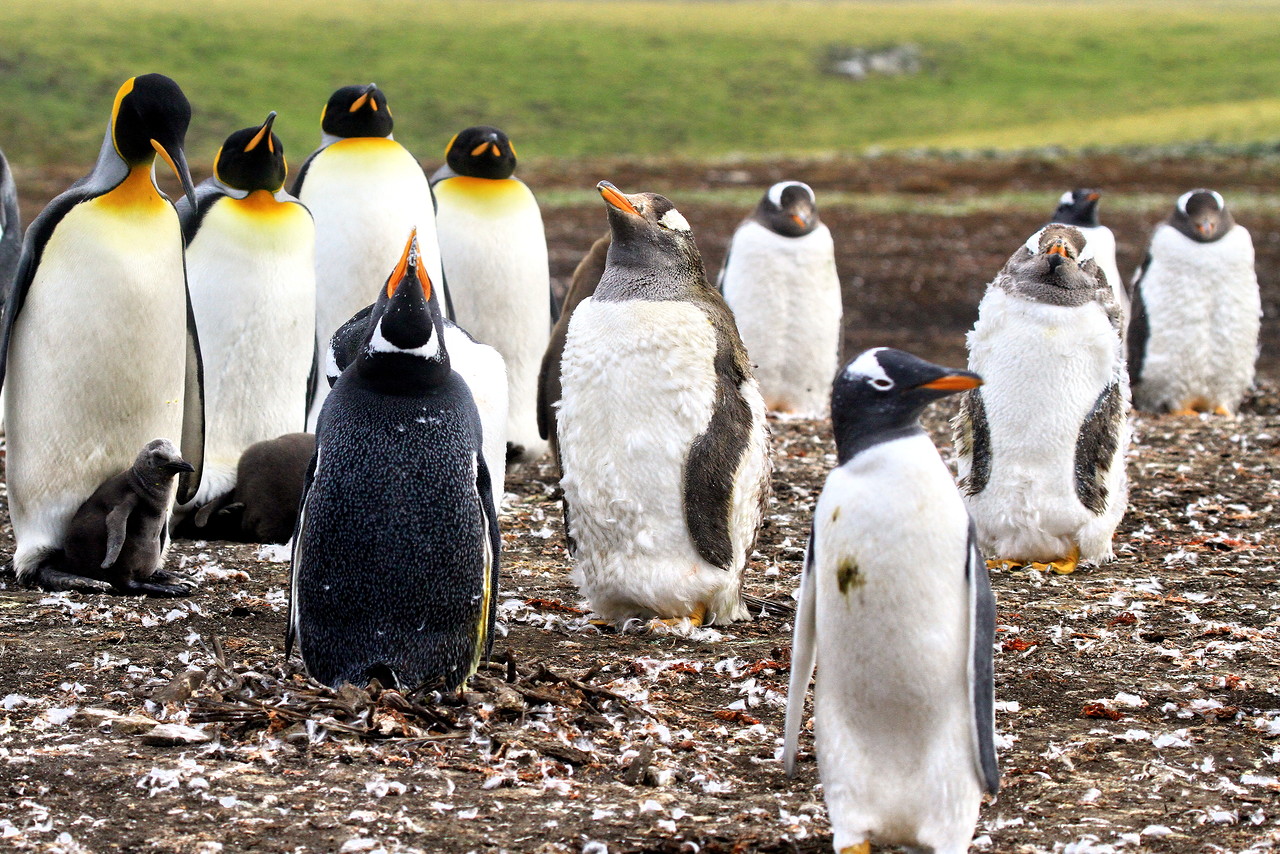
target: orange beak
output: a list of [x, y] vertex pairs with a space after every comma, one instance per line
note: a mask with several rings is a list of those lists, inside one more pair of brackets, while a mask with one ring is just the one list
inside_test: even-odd
[[804, 218], [796, 214], [791, 215], [791, 217], [794, 222], [800, 227], [803, 228], [807, 226], [807, 222]]
[[1056, 241], [1045, 250], [1047, 255], [1059, 255], [1065, 258], [1069, 259], [1070, 255], [1064, 242]]
[[425, 299], [430, 301], [431, 293], [431, 283], [428, 275], [417, 266], [418, 252], [415, 227], [411, 233], [400, 259], [387, 281], [386, 294], [388, 298], [394, 296], [399, 284], [406, 278], [411, 264], [414, 268], [423, 289]]
[[921, 388], [952, 392], [973, 389], [983, 384], [983, 380], [975, 375], [965, 374], [951, 374], [921, 385]]
[[619, 210], [634, 215], [641, 216], [626, 196], [608, 181], [601, 181], [596, 187], [607, 203]]
[[276, 111], [271, 111], [267, 119], [257, 133], [245, 147], [244, 151], [247, 152], [251, 151], [255, 148], [263, 141], [264, 137], [268, 138], [269, 150], [274, 154], [274, 149], [270, 142], [270, 134], [272, 125], [277, 115]]

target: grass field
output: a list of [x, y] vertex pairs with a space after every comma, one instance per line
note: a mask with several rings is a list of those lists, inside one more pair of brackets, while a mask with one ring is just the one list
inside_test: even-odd
[[[206, 163], [228, 131], [260, 121], [269, 108], [281, 111], [277, 127], [296, 163], [316, 144], [320, 106], [338, 85], [374, 80], [388, 93], [397, 121], [397, 136], [424, 159], [436, 159], [453, 132], [469, 124], [494, 123], [510, 131], [523, 157], [788, 155], [918, 146], [1000, 148], [1163, 144], [1195, 140], [1243, 143], [1280, 139], [1280, 6], [1271, 3], [1113, 2], [1058, 4], [1048, 8], [1032, 2], [939, 3], [577, 2], [449, 2], [398, 0], [340, 4], [293, 0], [215, 0], [193, 5], [164, 0], [6, 0], [0, 9], [0, 144], [18, 166], [89, 162], [95, 153], [116, 86], [131, 74], [160, 70], [179, 80], [197, 109], [188, 143], [192, 163]], [[927, 66], [920, 75], [853, 82], [821, 70], [830, 47], [900, 44], [918, 44]]]

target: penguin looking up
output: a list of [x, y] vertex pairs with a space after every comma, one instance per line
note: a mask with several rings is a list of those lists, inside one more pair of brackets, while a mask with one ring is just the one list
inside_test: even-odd
[[368, 330], [355, 359], [338, 378], [322, 409], [316, 433], [317, 448], [307, 480], [294, 544], [287, 653], [296, 641], [308, 674], [332, 687], [347, 682], [362, 686], [373, 678], [408, 690], [442, 684], [449, 691], [461, 685], [490, 649], [496, 605], [500, 541], [487, 464], [482, 453], [482, 424], [466, 382], [451, 368], [437, 291], [421, 266], [412, 236], [371, 311]]
[[625, 195], [608, 182], [600, 182], [612, 235], [604, 273], [594, 294], [578, 305], [570, 321], [562, 359], [558, 432], [568, 533], [575, 560], [574, 580], [596, 614], [619, 625], [632, 618], [653, 619], [652, 627], [684, 632], [703, 624], [721, 624], [749, 618], [741, 597], [742, 575], [760, 524], [771, 465], [764, 404], [728, 307], [707, 281], [690, 225], [668, 199], [651, 193]]
[[1135, 404], [1139, 409], [1183, 415], [1206, 411], [1227, 415], [1234, 413], [1253, 384], [1262, 310], [1251, 236], [1245, 227], [1236, 224], [1219, 192], [1201, 188], [1182, 194], [1168, 220], [1155, 228], [1145, 260], [1134, 281], [1134, 310], [1129, 329], [1129, 369]]
[[1110, 229], [1100, 224], [1098, 217], [1098, 207], [1101, 193], [1093, 189], [1078, 189], [1063, 193], [1049, 223], [1072, 225], [1079, 229], [1085, 238], [1092, 254], [1112, 292], [1114, 300], [1121, 310], [1121, 330], [1126, 329], [1130, 310], [1129, 296], [1116, 264], [1116, 240]]
[[819, 218], [812, 188], [798, 181], [784, 181], [769, 187], [752, 214], [734, 233], [720, 277], [720, 288], [736, 320], [769, 410], [815, 419], [826, 415], [829, 397], [828, 388], [839, 358], [842, 309], [840, 282], [836, 270], [833, 240], [827, 227]]
[[918, 419], [930, 402], [982, 384], [977, 374], [943, 368], [896, 349], [876, 348], [851, 361], [835, 379], [831, 407], [839, 465], [828, 476], [818, 501], [800, 585], [785, 728], [784, 757], [787, 774], [794, 775], [807, 686], [817, 664], [813, 709], [817, 759], [837, 852], [867, 852], [871, 842], [959, 854], [968, 850], [983, 793], [996, 793], [999, 781], [994, 742], [993, 648], [996, 608], [986, 566], [976, 544], [974, 529], [948, 470]]
[[20, 581], [38, 584], [60, 550], [72, 515], [105, 479], [130, 466], [139, 448], [156, 436], [180, 437], [180, 453], [194, 470], [179, 477], [178, 501], [190, 500], [199, 484], [203, 450], [202, 378], [197, 338], [186, 288], [182, 233], [175, 208], [154, 183], [153, 168], [157, 153], [177, 172], [189, 199], [195, 195], [182, 147], [192, 109], [178, 85], [167, 76], [148, 74], [128, 79], [118, 90], [98, 160], [90, 174], [51, 202], [26, 231], [19, 267], [6, 298], [3, 343], [0, 347], [0, 380], [5, 386], [6, 472], [16, 544], [14, 563]]

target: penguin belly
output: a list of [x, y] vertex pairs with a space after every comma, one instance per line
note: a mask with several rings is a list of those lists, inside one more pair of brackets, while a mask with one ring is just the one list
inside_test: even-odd
[[130, 467], [140, 448], [156, 437], [181, 440], [187, 330], [182, 241], [177, 213], [167, 201], [122, 207], [107, 195], [74, 206], [52, 232], [12, 332], [6, 377], [5, 422], [8, 434], [6, 472], [17, 550], [14, 563], [20, 578], [32, 572], [45, 549], [61, 547], [67, 523], [80, 505], [108, 478]]
[[187, 252], [188, 279], [204, 364], [206, 417], [205, 470], [194, 505], [203, 505], [234, 488], [237, 464], [245, 449], [254, 443], [305, 429], [308, 379], [315, 345], [315, 230], [308, 212], [297, 203], [280, 203], [262, 190], [242, 200], [225, 197], [211, 206]]
[[1099, 225], [1090, 227], [1077, 227], [1086, 239], [1086, 245], [1105, 277], [1117, 305], [1121, 307], [1122, 315], [1121, 330], [1127, 329], [1127, 321], [1130, 315], [1130, 302], [1125, 286], [1118, 269], [1116, 258], [1116, 243], [1113, 232], [1107, 227]]
[[438, 202], [437, 227], [442, 261], [448, 280], [457, 322], [480, 341], [498, 349], [507, 365], [509, 412], [506, 432], [509, 443], [523, 448], [521, 459], [532, 460], [544, 455], [548, 445], [539, 435], [536, 412], [538, 373], [550, 338], [549, 263], [542, 220], [536, 200], [528, 187], [516, 179], [492, 180], [459, 176], [443, 180], [434, 186]]
[[[1019, 298], [993, 286], [982, 299], [977, 323], [969, 334], [970, 368], [986, 380], [980, 391], [989, 431], [991, 457], [988, 483], [977, 495], [965, 495], [983, 550], [1000, 558], [1041, 561], [1061, 559], [1078, 546], [1081, 560], [1100, 562], [1111, 558], [1111, 537], [1128, 500], [1123, 454], [1128, 446], [1128, 420], [1119, 426], [1119, 441], [1105, 480], [1107, 495], [1102, 514], [1092, 513], [1076, 493], [1075, 455], [1081, 427], [1105, 388], [1114, 381], [1124, 384], [1118, 335], [1099, 303], [1074, 308], [1050, 305]], [[962, 460], [961, 476], [967, 475], [967, 461]], [[1121, 389], [1127, 402], [1127, 387]]]
[[829, 408], [830, 386], [837, 369], [842, 315], [840, 284], [836, 270], [832, 238], [825, 224], [801, 237], [784, 237], [753, 221], [747, 221], [734, 235], [723, 279], [725, 300], [733, 310], [740, 335], [752, 361], [753, 369], [768, 409], [810, 418], [825, 417]]
[[1197, 243], [1166, 224], [1157, 228], [1150, 247], [1151, 262], [1139, 285], [1149, 332], [1134, 397], [1139, 408], [1150, 411], [1222, 408], [1233, 413], [1254, 381], [1261, 313], [1252, 242], [1248, 231], [1238, 224], [1219, 240], [1209, 243]]
[[684, 503], [684, 467], [692, 441], [706, 430], [715, 403], [716, 377], [713, 368], [716, 345], [714, 330], [706, 315], [692, 304], [678, 301], [586, 301], [578, 306], [570, 323], [562, 363], [562, 394], [558, 422], [570, 535], [576, 543], [573, 579], [596, 613], [613, 622], [633, 618], [688, 616], [700, 603], [708, 606], [708, 622], [726, 622], [746, 616], [738, 595], [743, 560], [730, 572], [706, 562], [696, 549], [687, 524]]
[[829, 475], [816, 508], [812, 573], [816, 580], [814, 727], [817, 758], [837, 850], [869, 840], [884, 845], [901, 844], [957, 854], [966, 851], [977, 819], [982, 794], [973, 730], [974, 713], [969, 679], [970, 607], [965, 573], [969, 517], [946, 469], [927, 437], [919, 435], [884, 443], [862, 452]]

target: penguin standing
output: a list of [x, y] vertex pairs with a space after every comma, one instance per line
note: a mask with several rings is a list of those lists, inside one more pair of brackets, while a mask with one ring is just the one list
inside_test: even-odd
[[187, 245], [187, 268], [193, 308], [205, 367], [206, 433], [205, 472], [193, 505], [204, 505], [233, 490], [238, 462], [245, 449], [257, 442], [305, 429], [309, 374], [315, 351], [315, 231], [309, 212], [283, 189], [287, 168], [282, 143], [271, 129], [276, 114], [272, 112], [263, 124], [231, 133], [215, 157], [212, 177], [197, 187], [195, 205], [180, 201], [178, 208]]
[[437, 293], [420, 265], [413, 237], [373, 308], [369, 331], [354, 362], [343, 372], [326, 401], [317, 427], [317, 448], [303, 499], [293, 553], [288, 649], [297, 641], [308, 674], [332, 687], [347, 682], [362, 686], [372, 678], [410, 690], [438, 683], [455, 689], [473, 672], [490, 645], [496, 604], [500, 542], [487, 465], [481, 451], [481, 423], [467, 384], [451, 369]]
[[1218, 192], [1200, 188], [1181, 195], [1169, 219], [1155, 228], [1144, 264], [1134, 278], [1134, 311], [1129, 328], [1129, 370], [1136, 407], [1148, 411], [1187, 414], [1204, 411], [1232, 415], [1253, 383], [1262, 310], [1250, 233], [1235, 221]]
[[764, 404], [728, 307], [708, 282], [689, 224], [666, 197], [648, 193], [625, 195], [607, 181], [597, 186], [606, 202], [612, 237], [604, 273], [594, 295], [579, 304], [570, 321], [562, 362], [558, 431], [569, 536], [577, 563], [573, 577], [594, 611], [611, 622], [654, 617], [678, 632], [703, 624], [721, 624], [749, 617], [741, 597], [742, 575], [760, 524], [771, 466]]
[[785, 181], [770, 186], [753, 213], [734, 233], [720, 278], [720, 288], [736, 320], [769, 410], [810, 418], [825, 417], [828, 408], [829, 386], [838, 364], [842, 312], [841, 293], [831, 232], [819, 218], [812, 188], [798, 181]]
[[[417, 160], [392, 137], [393, 120], [385, 95], [374, 85], [340, 87], [330, 98], [321, 116], [322, 144], [302, 165], [292, 191], [313, 215], [316, 235], [315, 270], [316, 290], [316, 353], [323, 353], [333, 332], [365, 305], [400, 256], [405, 234], [417, 229], [422, 267], [444, 291], [436, 234], [434, 204], [428, 180]], [[317, 386], [307, 422], [313, 427], [328, 389]]]
[[457, 322], [479, 340], [498, 349], [507, 367], [509, 408], [506, 434], [511, 459], [532, 460], [544, 455], [548, 447], [538, 428], [536, 409], [538, 372], [550, 336], [550, 275], [546, 241], [539, 207], [530, 189], [514, 175], [516, 153], [506, 134], [496, 128], [478, 125], [457, 133], [446, 149], [446, 163], [430, 179], [438, 203], [437, 224], [441, 257]]
[[20, 581], [39, 584], [64, 541], [66, 526], [78, 507], [107, 478], [130, 466], [139, 448], [156, 436], [180, 437], [180, 452], [195, 470], [180, 477], [178, 501], [190, 500], [199, 482], [203, 444], [203, 421], [199, 350], [186, 287], [181, 226], [173, 205], [154, 184], [153, 165], [157, 152], [177, 172], [189, 198], [194, 192], [182, 147], [192, 110], [176, 82], [156, 73], [130, 78], [118, 90], [100, 155], [92, 173], [52, 201], [27, 229], [17, 274], [7, 296], [0, 359], [0, 382], [5, 383], [6, 473], [16, 542], [15, 567]]
[[786, 718], [784, 756], [787, 773], [793, 776], [806, 689], [817, 664], [814, 706], [816, 753], [837, 852], [866, 852], [870, 844], [915, 846], [942, 854], [963, 854], [972, 838], [982, 795], [998, 791], [998, 771], [994, 746], [993, 646], [996, 610], [986, 566], [977, 548], [973, 526], [947, 469], [918, 420], [929, 402], [981, 384], [977, 374], [946, 369], [897, 350], [879, 348], [862, 353], [836, 377], [831, 406], [839, 464], [827, 479], [817, 505], [800, 587]]
[[[0, 151], [0, 300], [9, 288], [15, 274], [20, 256], [22, 241], [22, 233], [16, 185], [9, 164], [2, 151]], [[0, 309], [4, 305], [0, 302]]]
[[1116, 243], [1114, 235], [1108, 227], [1100, 224], [1098, 216], [1098, 207], [1101, 194], [1098, 190], [1084, 188], [1064, 192], [1049, 222], [1073, 226], [1080, 230], [1113, 295], [1114, 300], [1121, 310], [1121, 331], [1126, 328], [1130, 310], [1129, 296], [1116, 262]]
[[1124, 457], [1129, 441], [1129, 387], [1119, 334], [1119, 310], [1078, 228], [1050, 224], [1017, 250], [991, 283], [979, 307], [979, 319], [968, 336], [970, 368], [986, 380], [982, 388], [969, 391], [953, 424], [962, 492], [977, 529], [980, 546], [1000, 564], [1047, 566], [1060, 573], [1072, 572], [1080, 559], [1099, 563], [1112, 558], [1111, 539], [1127, 505], [1127, 482]]

